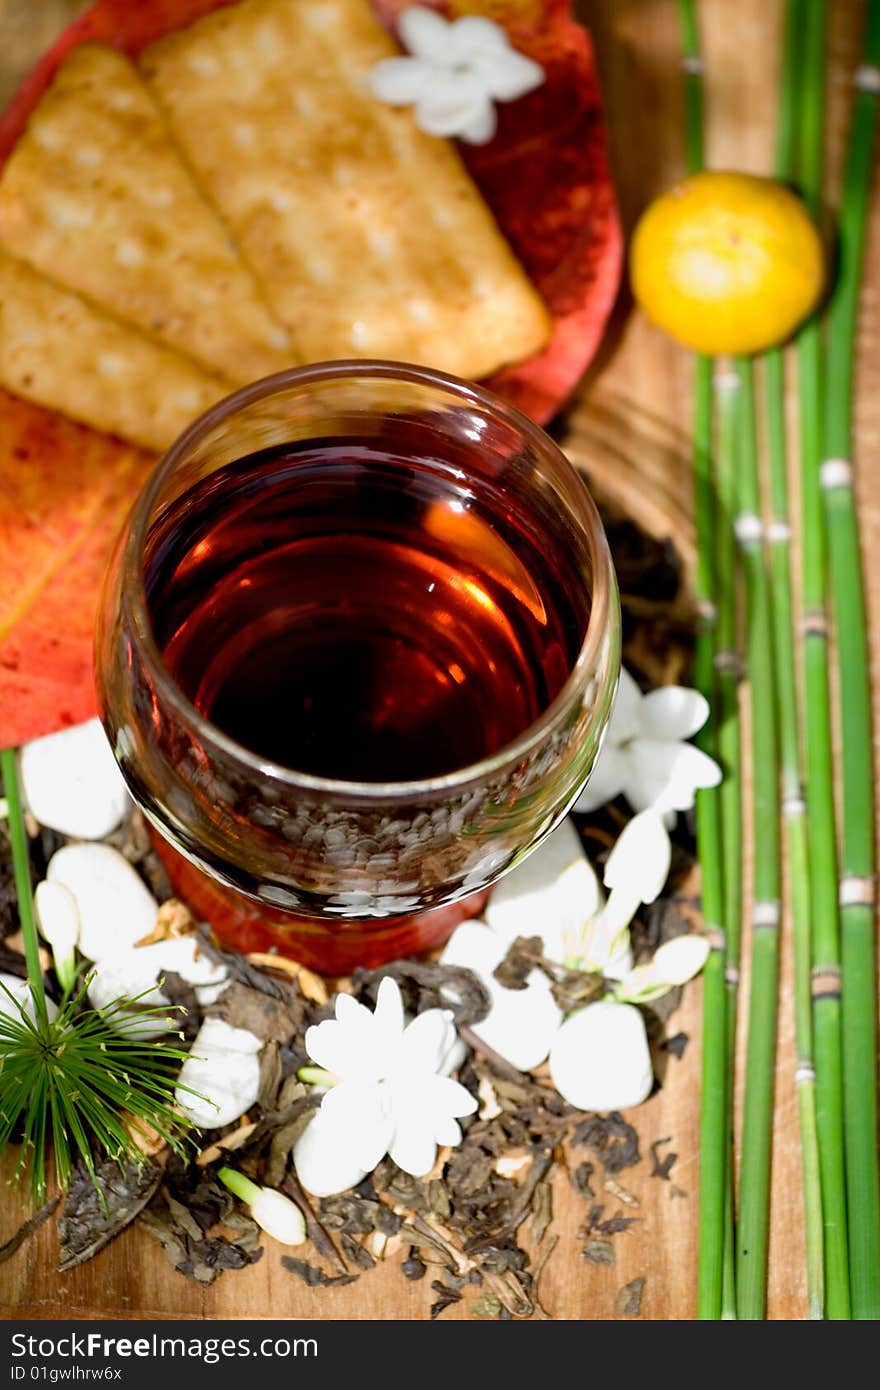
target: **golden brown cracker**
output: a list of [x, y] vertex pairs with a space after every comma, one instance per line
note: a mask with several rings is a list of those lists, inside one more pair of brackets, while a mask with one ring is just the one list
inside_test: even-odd
[[35, 110], [0, 177], [0, 243], [39, 270], [89, 298], [98, 305], [236, 382], [245, 382], [292, 365], [289, 335], [270, 315], [257, 284], [235, 249], [220, 218], [202, 195], [174, 145], [158, 105], [132, 63], [114, 48], [88, 44], [73, 49]]
[[375, 63], [398, 51], [363, 0], [241, 0], [150, 46], [141, 57], [142, 68], [165, 110], [173, 132], [266, 289], [274, 311], [291, 331], [306, 360], [359, 356], [387, 357], [424, 363], [466, 377], [481, 377], [544, 346], [550, 327], [548, 312], [508, 246], [451, 144], [420, 132], [409, 112], [384, 105], [371, 95], [368, 76]]
[[0, 382], [13, 393], [86, 424], [157, 451], [164, 450], [191, 421], [231, 389], [228, 383], [203, 371], [197, 364], [95, 308], [80, 296], [57, 285], [21, 261], [0, 250]]

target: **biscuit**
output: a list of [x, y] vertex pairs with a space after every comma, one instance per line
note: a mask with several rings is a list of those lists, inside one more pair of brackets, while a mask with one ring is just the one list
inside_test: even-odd
[[264, 289], [276, 316], [288, 327], [306, 361], [368, 356], [418, 362], [465, 377], [478, 378], [540, 350], [550, 333], [549, 313], [515, 257], [451, 143], [421, 132], [408, 111], [389, 107], [370, 94], [369, 75], [374, 64], [398, 51], [364, 0], [240, 0], [149, 46], [140, 57], [142, 67], [197, 178], [221, 212]]
[[13, 393], [105, 432], [114, 433], [154, 451], [164, 450], [193, 419], [230, 391], [230, 384], [203, 371], [196, 363], [96, 309], [80, 296], [56, 285], [21, 261], [0, 250], [0, 382]]
[[132, 63], [114, 48], [86, 43], [72, 50], [37, 107], [0, 176], [0, 245], [113, 314], [239, 384], [292, 365], [289, 334], [272, 318], [257, 285], [232, 244], [226, 228], [197, 187], [171, 139], [160, 110]]

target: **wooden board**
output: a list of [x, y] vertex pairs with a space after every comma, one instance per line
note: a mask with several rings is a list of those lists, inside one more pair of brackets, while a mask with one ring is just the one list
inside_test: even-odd
[[[223, 1276], [206, 1291], [172, 1273], [152, 1240], [137, 1229], [126, 1233], [91, 1263], [66, 1275], [55, 1274], [56, 1237], [50, 1224], [0, 1270], [1, 1317], [323, 1317], [388, 1320], [425, 1318], [431, 1295], [424, 1283], [408, 1284], [395, 1266], [377, 1268], [349, 1289], [311, 1292], [283, 1270], [270, 1243], [259, 1265]], [[662, 1091], [634, 1115], [645, 1153], [653, 1140], [670, 1135], [679, 1157], [673, 1177], [686, 1196], [674, 1196], [672, 1184], [650, 1178], [647, 1160], [625, 1175], [625, 1184], [640, 1201], [638, 1225], [614, 1240], [618, 1263], [612, 1269], [587, 1264], [579, 1254], [584, 1206], [561, 1179], [556, 1194], [556, 1228], [561, 1239], [542, 1281], [542, 1302], [556, 1319], [613, 1319], [616, 1293], [633, 1278], [645, 1278], [642, 1318], [684, 1320], [694, 1315], [697, 1223], [700, 990], [691, 986], [674, 1024], [692, 1038], [682, 1061], [670, 1060]], [[658, 535], [672, 535], [687, 557], [691, 550], [689, 461], [690, 361], [636, 315], [624, 291], [605, 345], [564, 425], [563, 446], [603, 493], [615, 498]], [[682, 116], [676, 0], [582, 0], [579, 9], [596, 42], [620, 202], [627, 230], [648, 200], [683, 172]], [[701, 0], [710, 97], [708, 153], [711, 165], [768, 172], [772, 156], [780, 0]], [[793, 1073], [790, 945], [784, 939], [779, 1062], [777, 1069], [768, 1314], [776, 1320], [806, 1317], [796, 1104]], [[880, 474], [867, 467], [880, 446], [880, 356], [876, 326], [880, 287], [880, 199], [874, 199], [862, 320], [857, 412], [860, 506], [872, 628], [876, 633], [880, 592]], [[0, 0], [0, 102], [61, 25], [85, 7], [74, 0]], [[829, 38], [831, 167], [836, 169], [845, 128], [849, 75], [857, 62], [863, 0], [832, 0]], [[29, 1208], [6, 1188], [0, 1209], [0, 1241], [12, 1232]]]

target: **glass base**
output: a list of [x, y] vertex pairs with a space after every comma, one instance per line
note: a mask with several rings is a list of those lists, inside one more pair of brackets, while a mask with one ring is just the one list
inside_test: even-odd
[[461, 922], [480, 914], [490, 894], [486, 889], [453, 904], [409, 917], [324, 921], [304, 918], [257, 903], [224, 886], [193, 865], [152, 829], [153, 844], [167, 871], [176, 894], [185, 901], [198, 919], [208, 921], [223, 944], [242, 954], [275, 950], [324, 975], [349, 975], [358, 967], [372, 968], [395, 959], [419, 955], [442, 945]]

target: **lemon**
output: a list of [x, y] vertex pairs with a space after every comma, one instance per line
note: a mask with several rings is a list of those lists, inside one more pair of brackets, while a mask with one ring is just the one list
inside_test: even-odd
[[663, 194], [647, 208], [636, 228], [631, 247], [631, 277], [635, 297], [650, 319], [684, 344], [703, 354], [753, 354], [785, 340], [813, 309], [822, 291], [826, 274], [821, 240], [802, 202], [786, 186], [767, 178], [739, 173], [705, 172], [689, 177]]

